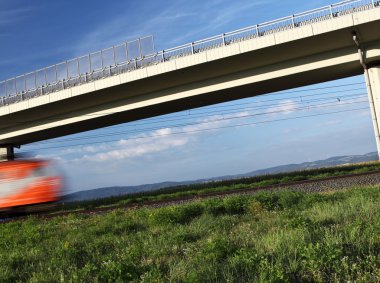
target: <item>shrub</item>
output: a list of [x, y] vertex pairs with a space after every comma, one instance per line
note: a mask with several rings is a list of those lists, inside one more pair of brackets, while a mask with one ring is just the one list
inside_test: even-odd
[[158, 209], [151, 214], [150, 217], [153, 222], [152, 223], [157, 225], [166, 224], [175, 224], [173, 223], [181, 224], [185, 224], [191, 222], [195, 218], [202, 214], [203, 210], [203, 206], [196, 203], [191, 203], [193, 204], [188, 204], [180, 206], [173, 206], [163, 207]]
[[225, 198], [223, 200], [223, 204], [225, 208], [226, 213], [229, 214], [241, 214], [246, 213], [249, 202], [249, 198], [246, 196], [235, 196], [231, 197]]
[[282, 209], [282, 207], [280, 203], [280, 195], [272, 192], [258, 192], [254, 197], [254, 199], [258, 201], [262, 206], [265, 209], [270, 211], [278, 209]]
[[205, 210], [215, 216], [225, 214], [232, 215], [236, 215], [243, 214], [248, 211], [247, 210], [249, 206], [250, 201], [250, 197], [244, 196], [229, 196], [231, 197], [221, 198], [217, 198], [208, 200], [204, 202]]
[[262, 207], [261, 203], [255, 200], [251, 200], [248, 204], [247, 208], [247, 212], [251, 214], [252, 215], [257, 216], [261, 215], [263, 211], [263, 207]]
[[289, 224], [290, 227], [295, 228], [305, 228], [314, 227], [312, 226], [316, 224], [309, 218], [301, 215], [295, 215], [294, 217], [290, 219]]
[[225, 208], [223, 202], [223, 200], [219, 198], [211, 198], [213, 199], [209, 199], [204, 202], [205, 211], [215, 216], [220, 215], [225, 213]]
[[298, 206], [302, 201], [305, 196], [305, 194], [303, 193], [291, 191], [287, 191], [279, 193], [280, 198], [279, 199], [279, 206], [284, 209], [289, 209]]
[[230, 254], [234, 253], [237, 247], [231, 240], [229, 240], [227, 235], [215, 235], [217, 236], [207, 239], [203, 244], [203, 248], [200, 253], [199, 256], [200, 256], [202, 260], [219, 261], [225, 260]]

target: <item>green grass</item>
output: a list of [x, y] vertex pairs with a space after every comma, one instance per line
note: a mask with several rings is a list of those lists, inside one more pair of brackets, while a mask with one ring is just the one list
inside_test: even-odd
[[380, 170], [380, 162], [368, 162], [368, 163], [331, 167], [286, 173], [273, 174], [246, 178], [212, 182], [166, 188], [150, 192], [130, 194], [116, 197], [112, 197], [87, 201], [74, 202], [72, 203], [69, 202], [59, 206], [58, 210], [63, 211], [72, 210], [89, 209], [99, 207], [113, 206], [134, 203], [139, 203], [149, 201], [169, 200], [181, 197], [201, 195], [208, 193], [221, 192], [241, 189], [244, 188], [257, 188], [265, 186], [282, 184], [299, 181], [320, 179], [322, 178], [352, 174], [363, 173]]
[[103, 215], [73, 215], [46, 220], [31, 217], [26, 220], [0, 225], [0, 282], [349, 282], [380, 282], [380, 187], [376, 186], [322, 194], [285, 191], [279, 192], [260, 192], [256, 194], [203, 200], [182, 205], [157, 208], [146, 208], [127, 211], [118, 210]]

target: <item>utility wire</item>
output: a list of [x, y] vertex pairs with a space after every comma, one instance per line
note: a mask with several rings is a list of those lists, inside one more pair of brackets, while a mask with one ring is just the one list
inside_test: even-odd
[[361, 83], [356, 83], [337, 85], [329, 86], [316, 88], [312, 88], [301, 90], [303, 89], [299, 90], [285, 91], [281, 91], [273, 93], [261, 95], [264, 96], [269, 96], [281, 94], [285, 94], [302, 92], [309, 91], [318, 90], [322, 90], [335, 88], [347, 86], [362, 85], [366, 83], [362, 82], [359, 82]]
[[[242, 108], [232, 109], [239, 111], [225, 112], [221, 112], [217, 114], [203, 116], [191, 117], [186, 116], [185, 118], [167, 120], [158, 122], [159, 121], [138, 124], [138, 126], [141, 126], [166, 122], [172, 122], [192, 119], [197, 118], [210, 118], [215, 117], [215, 120], [208, 120], [207, 123], [222, 120], [226, 120], [225, 115], [230, 115], [240, 113], [243, 111], [251, 111], [259, 109], [266, 109], [269, 105], [265, 107], [253, 108]], [[58, 141], [43, 141], [34, 143], [34, 145], [50, 143], [56, 143], [72, 141], [93, 138], [115, 135], [140, 132], [160, 129], [164, 126], [160, 126], [159, 128], [145, 128], [137, 129], [130, 131], [125, 131], [105, 133], [100, 135], [92, 135], [73, 138], [62, 139]], [[330, 102], [317, 104], [308, 104], [303, 107], [293, 108], [292, 111], [300, 110], [311, 109], [322, 106], [341, 106], [350, 104], [354, 103], [348, 103], [342, 102], [343, 100], [342, 97], [346, 97], [357, 96], [354, 98], [344, 100], [344, 101], [357, 100], [363, 97], [362, 95], [358, 95], [354, 94], [356, 95], [341, 96], [341, 98], [335, 97], [327, 98], [322, 100], [335, 100], [339, 99], [339, 103], [334, 103]], [[288, 112], [290, 110], [279, 110], [242, 116], [235, 118], [248, 118], [254, 116], [259, 116], [275, 114], [284, 112]], [[269, 106], [283, 107], [294, 104], [293, 102], [291, 103], [277, 104], [273, 104]], [[180, 126], [196, 125], [201, 123], [197, 122], [193, 123], [180, 124]], [[356, 103], [360, 103], [367, 102], [366, 98], [365, 100], [353, 102]], [[305, 104], [312, 100], [305, 100], [301, 103]], [[216, 116], [222, 116], [224, 119], [217, 119]], [[315, 101], [319, 101], [323, 99], [319, 99]]]
[[[198, 107], [193, 109], [177, 112], [178, 115], [174, 115], [174, 113], [166, 114], [161, 117], [148, 118], [137, 121], [131, 122], [136, 125], [147, 124], [145, 121], [152, 121], [148, 124], [155, 123], [159, 123], [163, 120], [167, 121], [167, 119], [173, 119], [179, 117], [186, 117], [203, 113], [198, 111], [206, 110], [218, 108], [226, 108], [235, 106], [255, 104], [268, 102], [288, 100], [291, 99], [301, 99], [301, 102], [304, 102], [302, 98], [308, 97], [319, 96], [331, 94], [345, 93], [353, 91], [361, 90], [365, 90], [366, 88], [364, 85], [364, 87], [346, 90], [342, 90], [338, 91], [303, 95], [294, 97], [273, 99], [239, 103], [229, 104], [227, 102], [221, 103], [229, 105], [220, 105], [219, 104], [211, 106]], [[124, 124], [119, 126], [111, 126], [107, 128], [113, 128], [113, 129], [117, 128], [124, 127]], [[345, 86], [347, 85], [335, 85], [328, 88], [333, 88]], [[364, 84], [362, 83], [348, 84], [347, 86], [353, 85]], [[165, 117], [172, 114], [173, 118]], [[366, 91], [365, 93], [358, 93], [357, 95], [363, 94], [367, 95]], [[308, 89], [303, 91], [313, 90], [317, 90], [315, 89]], [[265, 96], [269, 96], [267, 95], [262, 95], [259, 97]], [[320, 89], [326, 89], [324, 88], [317, 88]], [[291, 91], [286, 93], [292, 93]], [[185, 114], [179, 114], [183, 112]], [[342, 95], [338, 97], [343, 97]], [[109, 114], [114, 114], [113, 112]], [[333, 97], [330, 98], [333, 99]]]
[[[225, 126], [211, 128], [205, 129], [201, 129], [186, 131], [172, 133], [164, 134], [160, 134], [147, 136], [128, 138], [122, 140], [133, 140], [153, 138], [167, 136], [183, 134], [189, 134], [199, 132], [210, 131], [219, 129], [234, 128], [253, 125], [257, 125], [270, 123], [284, 121], [307, 118], [310, 117], [324, 116], [341, 113], [357, 111], [368, 109], [367, 107], [362, 107], [364, 108], [360, 108], [338, 111], [325, 113], [310, 115], [300, 116], [296, 117], [271, 120], [257, 122], [240, 124]], [[109, 140], [107, 141], [95, 142], [71, 145], [59, 146], [52, 147], [38, 148], [40, 150], [54, 149], [70, 147], [83, 146], [90, 144], [92, 145], [95, 144], [116, 142], [120, 140]], [[25, 153], [24, 151], [19, 153]]]
[[[263, 100], [255, 101], [253, 102], [237, 103], [226, 105], [219, 105], [209, 106], [197, 108], [191, 110], [192, 112], [195, 111], [202, 110], [202, 108], [212, 109], [217, 108], [222, 108], [226, 107], [243, 105], [252, 104], [262, 103], [266, 102], [279, 101], [289, 99], [295, 99], [308, 97], [319, 96], [330, 94], [346, 93], [349, 92], [354, 91], [363, 90], [367, 89], [364, 87], [360, 87], [362, 88], [356, 88], [347, 90], [343, 90], [330, 92], [325, 92], [313, 94], [297, 95], [299, 96], [282, 98]], [[264, 96], [266, 95], [262, 95], [260, 97]]]
[[[102, 138], [112, 136], [117, 136], [127, 134], [136, 134], [145, 132], [150, 131], [155, 131], [165, 129], [170, 129], [179, 128], [183, 127], [196, 126], [224, 121], [239, 119], [247, 118], [251, 118], [259, 115], [254, 114], [252, 115], [246, 115], [235, 117], [227, 117], [229, 118], [222, 117], [222, 118], [204, 122], [189, 123], [183, 124], [172, 125], [164, 127], [160, 127], [130, 131], [117, 132], [99, 135], [90, 136], [81, 138], [74, 138], [70, 140], [66, 139], [67, 140], [55, 141], [48, 141], [36, 143], [27, 146], [49, 144], [54, 144], [58, 143], [74, 141], [78, 140], [91, 139]], [[299, 111], [307, 109], [308, 110], [322, 106], [318, 105], [313, 107], [301, 108], [293, 109], [293, 111]], [[276, 111], [268, 113], [260, 113], [261, 116], [265, 115], [269, 115], [284, 112], [288, 112], [283, 110], [281, 111]], [[352, 103], [346, 103], [342, 105], [353, 104], [358, 104], [364, 102], [354, 102]], [[328, 108], [337, 106], [339, 105], [325, 105], [325, 108]]]
[[[206, 118], [215, 117], [215, 119], [204, 122], [192, 122], [187, 123], [164, 126], [149, 128], [144, 128], [125, 131], [113, 132], [106, 133], [86, 136], [63, 139], [55, 141], [42, 141], [33, 144], [35, 145], [51, 143], [55, 143], [68, 142], [72, 141], [110, 136], [125, 134], [129, 134], [143, 132], [147, 131], [158, 130], [167, 127], [177, 127], [192, 126], [202, 124], [222, 121], [234, 119], [251, 118], [256, 116], [260, 116], [276, 114], [280, 113], [289, 112], [287, 109], [283, 110], [277, 110], [273, 111], [242, 115], [238, 117], [226, 117], [223, 115], [230, 115], [239, 113], [250, 110], [246, 108], [244, 108], [239, 111], [231, 112], [227, 112], [221, 113], [217, 115], [198, 117], [196, 118]], [[308, 104], [302, 107], [291, 108], [291, 111], [295, 111], [306, 110], [317, 108], [322, 106], [329, 107], [348, 105], [362, 103], [367, 103], [367, 100], [361, 100], [353, 102], [342, 102], [342, 98], [339, 102], [331, 102], [315, 104]], [[170, 121], [188, 120], [189, 118], [183, 119], [174, 119]], [[357, 100], [361, 97], [358, 97], [354, 99], [346, 99], [349, 100]], [[278, 105], [277, 103], [277, 107], [281, 107], [284, 105]], [[214, 116], [222, 117], [223, 118], [218, 118]], [[151, 122], [146, 124], [152, 124]]]

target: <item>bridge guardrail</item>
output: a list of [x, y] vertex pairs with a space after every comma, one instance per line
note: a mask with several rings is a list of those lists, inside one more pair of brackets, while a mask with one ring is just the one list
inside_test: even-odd
[[[237, 30], [154, 53], [153, 36], [144, 37], [131, 42], [128, 42], [95, 52], [26, 74], [0, 82], [0, 107], [35, 97], [58, 91], [89, 82], [153, 65], [206, 51], [212, 49], [255, 38], [328, 20], [362, 11], [380, 7], [380, 0], [349, 0], [320, 8]], [[148, 39], [152, 39], [150, 50], [142, 44]]]

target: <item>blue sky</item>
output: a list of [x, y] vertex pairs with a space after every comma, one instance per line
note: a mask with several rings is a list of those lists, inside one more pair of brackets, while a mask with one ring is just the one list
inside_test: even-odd
[[[112, 127], [47, 141], [22, 147], [21, 151], [31, 151], [35, 156], [55, 158], [66, 173], [71, 191], [118, 185], [133, 185], [171, 180], [178, 181], [241, 173], [277, 165], [310, 161], [346, 154], [362, 154], [376, 150], [363, 76], [327, 83], [218, 105]], [[192, 1], [52, 1], [0, 0], [0, 81], [11, 77], [142, 36], [154, 34], [156, 50], [161, 50], [196, 40], [333, 3], [329, 1], [289, 1], [253, 0], [229, 1], [224, 0]]]

